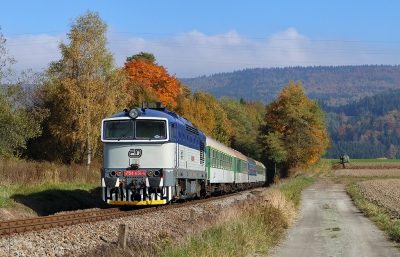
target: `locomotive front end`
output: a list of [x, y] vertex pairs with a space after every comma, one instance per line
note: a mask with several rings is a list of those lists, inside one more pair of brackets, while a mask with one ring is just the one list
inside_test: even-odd
[[148, 109], [134, 108], [104, 119], [102, 123], [102, 139], [104, 151], [103, 167], [101, 171], [102, 179], [102, 199], [109, 204], [116, 205], [154, 205], [165, 204], [173, 199], [174, 179], [173, 170], [176, 150], [174, 143], [170, 141], [170, 131], [171, 121], [166, 115], [162, 115], [162, 112]]

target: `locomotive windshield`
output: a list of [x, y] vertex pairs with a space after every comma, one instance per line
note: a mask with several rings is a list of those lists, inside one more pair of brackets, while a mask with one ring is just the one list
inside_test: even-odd
[[157, 120], [149, 120], [119, 120], [105, 121], [104, 126], [104, 139], [115, 140], [151, 139], [151, 140], [164, 139], [166, 138], [166, 128], [165, 121]]
[[140, 120], [136, 120], [136, 138], [139, 139], [164, 139], [166, 134], [166, 128], [165, 123], [164, 121]]
[[133, 139], [133, 121], [131, 120], [120, 120], [118, 121], [106, 121], [104, 124], [104, 139], [117, 139], [119, 140], [124, 139], [126, 140]]

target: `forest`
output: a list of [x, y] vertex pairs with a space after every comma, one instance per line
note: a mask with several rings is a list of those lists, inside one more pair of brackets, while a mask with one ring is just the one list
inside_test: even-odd
[[353, 158], [379, 158], [400, 159], [400, 153], [399, 149], [400, 143], [400, 89], [393, 89], [380, 92], [375, 95], [366, 97], [354, 102], [338, 107], [332, 107], [328, 106], [322, 102], [320, 103], [321, 107], [326, 113], [326, 122], [331, 140], [331, 148], [324, 157], [331, 158], [337, 158], [343, 151]]
[[317, 100], [325, 114], [326, 125], [331, 141], [330, 150], [323, 156], [327, 158], [337, 158], [344, 151], [352, 158], [400, 158], [400, 129], [399, 122], [400, 100], [399, 96], [400, 84], [400, 66], [380, 65], [362, 65], [364, 66], [310, 67], [262, 68], [237, 71], [230, 73], [223, 73], [188, 79], [179, 79], [195, 90], [201, 90], [208, 92], [217, 97], [227, 97], [257, 100], [267, 104], [277, 98], [284, 85], [291, 80], [301, 82], [304, 87], [306, 95], [311, 99]]
[[199, 90], [193, 93], [191, 88], [184, 84], [162, 66], [156, 63], [156, 57], [150, 53], [142, 52], [127, 57], [123, 67], [115, 67], [113, 54], [107, 50], [107, 25], [101, 19], [98, 13], [88, 12], [84, 15], [80, 16], [75, 19], [67, 36], [68, 41], [59, 43], [62, 58], [48, 64], [48, 68], [42, 73], [16, 73], [11, 68], [15, 60], [7, 54], [6, 41], [0, 32], [0, 158], [21, 158], [29, 160], [68, 164], [85, 164], [89, 167], [93, 162], [102, 163], [102, 144], [100, 138], [102, 119], [131, 107], [139, 107], [144, 102], [151, 103], [160, 102], [170, 110], [189, 120], [192, 124], [206, 134], [222, 143], [266, 164], [277, 165], [285, 170], [298, 167], [305, 167], [318, 161], [329, 147], [329, 140], [324, 121], [324, 116], [317, 101], [312, 101], [306, 96], [302, 83], [290, 81], [283, 86], [278, 98], [266, 105], [263, 102], [225, 97], [218, 98], [209, 93]]

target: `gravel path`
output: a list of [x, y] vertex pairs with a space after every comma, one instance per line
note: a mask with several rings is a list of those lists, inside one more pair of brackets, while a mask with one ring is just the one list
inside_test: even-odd
[[382, 232], [360, 213], [352, 203], [345, 191], [344, 185], [340, 184], [334, 184], [331, 180], [320, 178], [317, 182], [302, 192], [302, 200], [299, 220], [288, 230], [288, 234], [286, 239], [278, 249], [270, 256], [273, 257], [290, 257], [294, 256], [299, 257], [340, 256], [347, 257], [352, 256], [375, 257], [379, 257], [383, 256], [388, 257], [400, 256], [399, 252], [394, 245], [385, 238]]
[[103, 245], [116, 245], [118, 240], [119, 224], [126, 224], [128, 233], [128, 239], [138, 242], [153, 242], [158, 238], [162, 238], [166, 233], [172, 238], [194, 232], [211, 220], [215, 218], [221, 208], [225, 208], [232, 205], [238, 201], [246, 200], [248, 195], [252, 196], [252, 194], [246, 191], [238, 195], [211, 202], [199, 204], [187, 207], [183, 207], [137, 216], [126, 217], [121, 219], [69, 226], [62, 228], [52, 229], [0, 237], [0, 256], [82, 256], [94, 249], [98, 249]]

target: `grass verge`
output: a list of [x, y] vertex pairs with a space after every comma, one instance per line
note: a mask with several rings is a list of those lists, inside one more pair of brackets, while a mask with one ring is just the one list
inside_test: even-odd
[[347, 193], [348, 193], [359, 210], [363, 212], [365, 216], [375, 223], [378, 228], [385, 232], [389, 239], [399, 243], [400, 241], [400, 221], [396, 219], [393, 219], [387, 210], [372, 203], [363, 198], [357, 187], [357, 182], [353, 182], [346, 187]]
[[89, 170], [86, 166], [73, 164], [69, 165], [61, 165], [45, 162], [33, 162], [15, 159], [0, 159], [0, 208], [13, 208], [15, 211], [28, 212], [34, 215], [50, 215], [62, 211], [70, 211], [87, 208], [104, 207], [105, 204], [101, 201], [100, 180], [100, 164], [93, 164]]
[[[182, 238], [170, 238], [168, 230], [160, 240], [156, 247], [145, 247], [129, 246], [125, 252], [126, 256], [163, 256], [168, 257], [195, 256], [246, 256], [250, 254], [267, 254], [272, 246], [276, 245], [281, 238], [285, 229], [293, 222], [296, 216], [296, 209], [299, 205], [301, 191], [316, 180], [310, 177], [298, 177], [293, 179], [279, 182], [280, 183], [265, 189], [258, 195], [244, 202], [238, 203], [227, 208], [223, 208], [212, 223], [206, 223], [195, 233]], [[116, 249], [112, 251], [103, 249], [102, 252], [112, 256], [117, 256], [121, 254], [120, 250]], [[98, 256], [98, 252], [94, 255]]]

